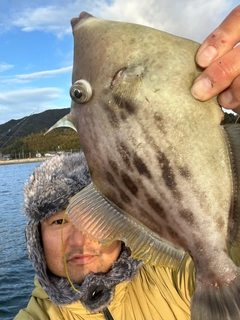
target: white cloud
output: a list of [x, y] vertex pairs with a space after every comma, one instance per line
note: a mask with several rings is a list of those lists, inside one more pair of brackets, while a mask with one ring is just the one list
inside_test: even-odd
[[54, 77], [58, 75], [72, 71], [72, 66], [67, 67], [53, 70], [42, 71], [40, 72], [36, 72], [28, 74], [24, 74], [16, 75], [17, 80], [18, 79], [27, 80], [32, 80], [44, 78]]
[[126, 21], [142, 24], [169, 32], [181, 36], [189, 38], [194, 40], [201, 41], [212, 31], [233, 8], [231, 1], [221, 0], [216, 0], [212, 1], [206, 0], [183, 0], [179, 1], [171, 0], [149, 0], [143, 1], [133, 0], [123, 4], [121, 0], [116, 0], [109, 6], [102, 5], [101, 16], [105, 16], [105, 18], [113, 20]]
[[5, 84], [3, 85], [10, 84], [22, 84], [27, 83], [31, 81], [47, 78], [55, 77], [62, 74], [67, 73], [72, 71], [72, 66], [68, 66], [70, 67], [66, 67], [58, 69], [52, 70], [48, 70], [37, 72], [30, 73], [26, 74], [22, 74], [10, 76], [1, 76], [0, 79], [0, 83]]
[[[13, 21], [13, 25], [19, 27], [23, 31], [29, 32], [36, 30], [41, 30], [54, 33], [60, 36], [71, 32], [70, 26], [65, 27], [66, 23], [66, 16], [64, 16], [64, 12], [58, 8], [54, 6], [47, 6], [43, 7], [37, 8], [33, 10], [29, 8], [22, 12], [22, 15], [17, 18]], [[64, 24], [64, 29], [63, 27]]]
[[50, 100], [55, 99], [59, 97], [61, 90], [58, 88], [54, 88], [48, 87], [46, 88], [37, 88], [17, 90], [11, 91], [4, 93], [0, 93], [0, 107], [2, 104], [7, 105], [5, 104], [10, 104], [12, 105], [17, 103], [18, 105], [22, 103], [30, 104], [35, 103], [33, 104], [44, 102]]
[[42, 30], [40, 31], [50, 32], [60, 37], [64, 36], [66, 34], [71, 33], [70, 19], [74, 17], [79, 15], [80, 11], [87, 10], [91, 10], [93, 7], [95, 13], [99, 6], [97, 1], [91, 0], [93, 1], [87, 0], [83, 1], [77, 0], [67, 0], [61, 3], [58, 1], [48, 1], [52, 4], [37, 7], [36, 5], [27, 7], [19, 14], [19, 12], [16, 12], [12, 21], [12, 25], [19, 28], [23, 31], [28, 32], [36, 30]]
[[8, 70], [14, 67], [12, 64], [8, 64], [3, 62], [4, 63], [0, 63], [0, 72], [3, 72]]
[[[61, 89], [52, 87], [48, 87], [46, 88], [30, 88], [19, 90], [9, 91], [4, 93], [0, 93], [0, 123], [3, 123], [7, 121], [11, 118], [18, 119], [30, 114], [37, 109], [41, 112], [48, 109], [58, 108], [62, 108], [64, 106], [58, 106], [56, 100], [65, 95]], [[70, 104], [66, 103], [66, 109]]]
[[69, 67], [26, 74], [22, 74], [10, 76], [0, 76], [0, 124], [6, 122], [11, 118], [18, 119], [30, 114], [38, 107], [40, 113], [41, 112], [50, 109], [61, 108], [70, 106], [70, 99], [68, 91], [66, 87], [62, 88], [56, 87], [26, 87], [26, 83], [32, 85], [32, 81], [44, 79], [51, 77], [56, 77], [71, 71], [73, 67], [69, 66]]
[[97, 17], [107, 19], [132, 22], [150, 26], [159, 29], [175, 34], [196, 40], [201, 41], [212, 31], [235, 6], [234, 0], [216, 0], [212, 1], [206, 0], [183, 0], [179, 1], [171, 0], [137, 0], [125, 1], [119, 0], [111, 1], [111, 5], [105, 1], [91, 0], [66, 0], [62, 2], [50, 0], [48, 5], [35, 6], [38, 1], [16, 13], [11, 21], [13, 26], [19, 27], [24, 31], [40, 30], [53, 33], [60, 37], [71, 32], [70, 23], [70, 19], [79, 15], [80, 11], [87, 11]]

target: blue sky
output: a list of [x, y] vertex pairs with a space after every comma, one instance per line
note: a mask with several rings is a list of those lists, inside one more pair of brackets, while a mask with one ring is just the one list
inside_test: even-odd
[[71, 84], [71, 76], [73, 52], [73, 40], [70, 25], [70, 19], [79, 15], [80, 11], [86, 11], [100, 18], [138, 23], [146, 25], [201, 42], [213, 29], [217, 27], [232, 9], [238, 5], [237, 0], [183, 0], [179, 1], [173, 0], [132, 0], [128, 1], [120, 0], [63, 0], [0, 0], [0, 125], [12, 119], [17, 119], [49, 109], [70, 107], [69, 89]]

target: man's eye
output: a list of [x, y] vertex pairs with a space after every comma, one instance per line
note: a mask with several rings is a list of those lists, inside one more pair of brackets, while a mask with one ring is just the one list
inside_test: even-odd
[[67, 220], [63, 219], [58, 219], [54, 221], [53, 220], [53, 224], [55, 224], [59, 225], [67, 223]]

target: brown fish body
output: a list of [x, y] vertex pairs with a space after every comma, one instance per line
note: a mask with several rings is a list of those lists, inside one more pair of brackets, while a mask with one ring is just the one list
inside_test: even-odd
[[[89, 18], [74, 28], [75, 46], [73, 77], [73, 83], [79, 79], [86, 79], [93, 87], [93, 96], [88, 103], [80, 105], [73, 103], [71, 112], [74, 116], [82, 147], [85, 153], [94, 183], [99, 190], [121, 208], [141, 221], [157, 233], [168, 237], [175, 242], [179, 241], [187, 249], [184, 239], [177, 239], [166, 230], [176, 222], [176, 212], [182, 212], [181, 217], [185, 220], [182, 232], [186, 233], [186, 226], [190, 227], [198, 221], [193, 212], [198, 212], [202, 217], [219, 226], [226, 237], [228, 214], [230, 210], [232, 186], [227, 147], [223, 130], [220, 126], [221, 112], [214, 99], [211, 103], [197, 102], [189, 93], [192, 82], [198, 73], [193, 58], [199, 44], [173, 36], [153, 29], [131, 24], [120, 23]], [[216, 188], [216, 183], [221, 179], [223, 183]], [[177, 229], [181, 226], [177, 220]], [[206, 234], [208, 228], [204, 227]]]
[[[238, 278], [239, 271], [227, 254], [226, 244], [233, 193], [233, 185], [228, 148], [224, 129], [220, 126], [221, 110], [214, 99], [205, 103], [196, 101], [190, 94], [190, 87], [200, 71], [195, 65], [194, 58], [198, 44], [189, 40], [176, 37], [160, 31], [138, 25], [96, 19], [83, 13], [78, 20], [73, 20], [74, 51], [73, 84], [81, 78], [91, 85], [93, 92], [90, 100], [82, 104], [73, 101], [70, 115], [77, 129], [82, 147], [86, 156], [94, 185], [112, 202], [160, 236], [185, 249], [192, 256], [196, 269], [197, 286], [199, 290], [193, 298], [194, 303], [192, 319], [237, 319], [240, 310], [234, 310], [231, 316], [228, 309], [219, 311], [222, 297], [217, 300], [214, 314], [209, 311], [199, 310], [198, 300], [203, 288], [210, 291], [215, 287], [235, 285]], [[206, 294], [205, 303], [216, 303], [207, 300], [211, 299]]]

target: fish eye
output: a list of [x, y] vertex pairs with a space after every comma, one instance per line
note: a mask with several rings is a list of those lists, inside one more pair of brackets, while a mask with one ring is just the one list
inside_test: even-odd
[[79, 104], [88, 102], [91, 99], [92, 95], [92, 90], [91, 86], [88, 81], [81, 79], [82, 80], [77, 80], [72, 86], [70, 89], [70, 95], [73, 101], [74, 101]]

